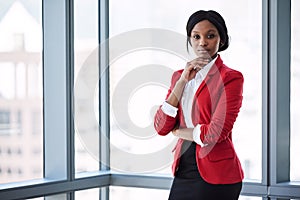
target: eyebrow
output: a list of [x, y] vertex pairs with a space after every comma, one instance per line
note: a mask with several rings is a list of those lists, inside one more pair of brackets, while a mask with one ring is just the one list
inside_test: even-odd
[[[206, 32], [208, 33], [213, 32], [217, 32], [217, 30], [211, 29], [210, 29]], [[192, 31], [192, 32], [196, 33], [200, 33], [197, 31]]]

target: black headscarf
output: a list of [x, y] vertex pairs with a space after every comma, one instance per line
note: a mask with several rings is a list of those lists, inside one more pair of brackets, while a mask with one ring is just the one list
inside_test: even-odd
[[202, 10], [199, 10], [191, 15], [187, 23], [186, 28], [188, 39], [187, 37], [187, 41], [190, 45], [191, 44], [190, 42], [191, 32], [195, 25], [201, 21], [206, 20], [210, 21], [217, 29], [219, 33], [221, 42], [219, 47], [218, 52], [223, 51], [228, 48], [229, 44], [229, 38], [227, 28], [225, 22], [223, 18], [218, 12], [211, 10], [206, 11]]

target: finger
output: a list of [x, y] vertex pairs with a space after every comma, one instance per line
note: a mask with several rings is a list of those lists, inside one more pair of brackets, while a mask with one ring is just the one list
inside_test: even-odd
[[188, 64], [187, 62], [186, 70], [190, 72], [191, 72], [197, 68], [198, 67], [200, 66], [195, 62], [189, 62]]
[[177, 136], [177, 131], [176, 130], [172, 130], [172, 134], [175, 136]]
[[193, 65], [193, 70], [200, 70], [208, 63], [204, 62], [197, 62], [197, 63]]
[[201, 70], [202, 68], [197, 62], [193, 67], [194, 70]]

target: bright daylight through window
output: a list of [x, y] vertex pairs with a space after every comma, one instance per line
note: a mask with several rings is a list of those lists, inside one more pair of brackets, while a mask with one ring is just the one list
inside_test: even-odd
[[[182, 68], [188, 60], [190, 55], [186, 53], [185, 34], [185, 24], [188, 17], [191, 13], [195, 12], [195, 8], [208, 9], [213, 8], [221, 12], [227, 22], [230, 38], [230, 45], [227, 51], [221, 54], [226, 60], [228, 65], [242, 72], [245, 79], [243, 105], [233, 131], [233, 140], [243, 166], [246, 178], [259, 183], [262, 178], [262, 103], [262, 54], [262, 30], [261, 26], [262, 10], [260, 1], [198, 1], [178, 1], [171, 3], [167, 1], [140, 1], [134, 0], [123, 2], [112, 0], [110, 4], [109, 16], [110, 50], [110, 90], [111, 106], [110, 131], [111, 159], [112, 169], [123, 172], [165, 174], [171, 175], [171, 165], [173, 157], [171, 150], [176, 140], [171, 134], [164, 137], [158, 136], [153, 128], [153, 115], [156, 109], [164, 100], [169, 84], [170, 77], [173, 71]], [[170, 31], [168, 34], [175, 38], [172, 48], [164, 47], [163, 36], [165, 31]], [[112, 196], [124, 195], [122, 191], [116, 188], [111, 190]], [[139, 196], [138, 191], [128, 189], [126, 194]], [[246, 9], [236, 9], [232, 13], [232, 5]], [[160, 70], [159, 79], [155, 74], [155, 70]], [[120, 38], [124, 39], [121, 44], [116, 42]], [[152, 36], [148, 42], [146, 35], [148, 34]], [[165, 12], [166, 7], [173, 12]], [[244, 55], [247, 55], [247, 62], [244, 61]], [[134, 162], [124, 162], [130, 159]], [[133, 38], [142, 38], [137, 41]], [[124, 50], [124, 44], [128, 49]], [[247, 149], [252, 149], [251, 153]]]
[[43, 93], [42, 89], [43, 85], [42, 80], [42, 30], [41, 15], [42, 5], [40, 0], [33, 3], [22, 3], [19, 1], [1, 1], [0, 12], [0, 111], [0, 183], [5, 183], [42, 178], [43, 174]]

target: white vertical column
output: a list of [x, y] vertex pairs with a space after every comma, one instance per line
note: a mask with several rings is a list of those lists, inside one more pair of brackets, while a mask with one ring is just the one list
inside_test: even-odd
[[44, 49], [43, 53], [44, 97], [44, 177], [47, 179], [67, 179], [67, 114], [68, 116], [67, 109], [67, 58], [66, 19], [66, 1], [58, 0], [43, 0], [43, 43]]

